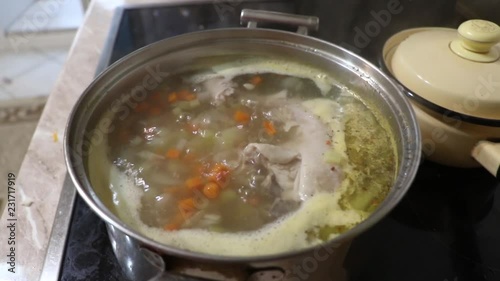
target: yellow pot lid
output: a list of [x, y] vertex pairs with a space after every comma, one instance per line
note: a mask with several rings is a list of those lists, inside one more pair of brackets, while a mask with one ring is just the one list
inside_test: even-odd
[[500, 27], [494, 23], [482, 20], [470, 20], [460, 25], [459, 29], [439, 28], [423, 28], [405, 31], [393, 36], [384, 47], [384, 57], [386, 65], [398, 81], [415, 94], [428, 101], [439, 106], [458, 113], [479, 118], [500, 120], [500, 58]]

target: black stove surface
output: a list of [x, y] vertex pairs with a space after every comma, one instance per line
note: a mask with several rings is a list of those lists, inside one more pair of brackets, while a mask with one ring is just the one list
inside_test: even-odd
[[[498, 182], [483, 169], [461, 169], [445, 167], [429, 162], [423, 162], [414, 183], [400, 204], [384, 219], [354, 240], [344, 263], [349, 275], [349, 281], [403, 281], [500, 281], [500, 187]], [[162, 7], [131, 8], [117, 11], [119, 23], [111, 35], [116, 36], [103, 60], [110, 64], [131, 52], [150, 43], [179, 34], [205, 29], [239, 26], [239, 13], [242, 8], [256, 8], [320, 16], [320, 31], [313, 35], [345, 47], [363, 56], [375, 64], [384, 41], [392, 34], [406, 28], [420, 26], [455, 26], [478, 11], [487, 11], [480, 17], [496, 21], [494, 13], [488, 13], [489, 9], [466, 7], [456, 1], [357, 1], [283, 1], [273, 1], [246, 3], [239, 0], [230, 2], [214, 1], [208, 4]], [[126, 280], [114, 256], [104, 223], [87, 206], [81, 198], [77, 196], [62, 266], [60, 280], [74, 281], [79, 280]]]

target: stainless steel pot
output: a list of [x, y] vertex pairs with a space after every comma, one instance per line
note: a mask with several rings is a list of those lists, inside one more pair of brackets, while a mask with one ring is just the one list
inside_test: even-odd
[[[244, 10], [242, 14], [242, 21], [249, 21], [249, 27], [256, 27], [256, 21], [278, 21], [282, 23], [298, 25], [300, 34], [273, 30], [250, 28], [237, 28], [206, 31], [182, 35], [146, 46], [115, 63], [95, 79], [78, 100], [69, 119], [64, 140], [65, 157], [69, 173], [80, 195], [93, 210], [106, 222], [111, 241], [118, 259], [127, 275], [134, 280], [144, 280], [167, 277], [173, 280], [186, 280], [173, 278], [171, 272], [182, 272], [194, 276], [209, 276], [217, 280], [232, 277], [236, 280], [326, 280], [331, 277], [342, 281], [345, 276], [342, 271], [342, 260], [352, 239], [382, 219], [399, 201], [410, 186], [418, 168], [421, 147], [419, 131], [413, 110], [397, 86], [375, 67], [363, 59], [333, 44], [304, 35], [308, 29], [317, 27], [317, 18]], [[398, 169], [396, 181], [385, 200], [370, 217], [349, 231], [320, 246], [269, 256], [229, 257], [196, 253], [175, 248], [155, 242], [128, 226], [110, 211], [110, 205], [105, 198], [110, 195], [106, 185], [91, 184], [89, 180], [89, 155], [106, 156], [88, 148], [102, 141], [102, 135], [113, 130], [108, 119], [102, 119], [103, 114], [126, 114], [134, 102], [145, 98], [144, 92], [158, 84], [164, 73], [189, 63], [196, 63], [198, 58], [221, 54], [285, 57], [289, 60], [311, 64], [329, 73], [333, 73], [342, 84], [358, 94], [370, 106], [381, 112], [386, 118], [397, 143]], [[106, 171], [102, 171], [105, 182]]]

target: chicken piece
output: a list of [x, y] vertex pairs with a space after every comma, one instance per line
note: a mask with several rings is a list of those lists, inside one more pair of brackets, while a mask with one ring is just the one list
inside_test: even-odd
[[201, 84], [211, 102], [212, 103], [217, 106], [225, 102], [225, 98], [235, 93], [235, 87], [234, 83], [227, 79], [222, 77], [215, 77], [210, 79], [206, 80]]
[[342, 174], [340, 167], [325, 163], [324, 155], [328, 150], [335, 149], [325, 143], [330, 140], [333, 134], [332, 130], [315, 115], [307, 110], [303, 105], [297, 104], [290, 104], [286, 106], [291, 115], [291, 122], [298, 124], [297, 136], [287, 143], [283, 144], [283, 147], [297, 152], [301, 155], [302, 161], [301, 160], [299, 179], [294, 191], [300, 195], [301, 200], [305, 200], [318, 191], [332, 191], [341, 184]]
[[251, 158], [255, 158], [259, 156], [263, 156], [267, 161], [277, 164], [286, 165], [296, 160], [300, 160], [300, 155], [297, 153], [288, 149], [274, 145], [268, 144], [254, 143], [250, 143], [245, 147], [244, 151], [244, 155]]
[[294, 188], [300, 166], [300, 155], [296, 152], [277, 146], [268, 144], [256, 143], [250, 143], [243, 149], [243, 155], [247, 161], [262, 164], [269, 172], [268, 176], [262, 184], [264, 188], [269, 188], [271, 185], [271, 178], [274, 178], [274, 180], [281, 189], [281, 198], [288, 200], [299, 200], [294, 191]]
[[[302, 201], [312, 196], [319, 191], [333, 191], [340, 183], [342, 174], [339, 167], [334, 167], [326, 163], [323, 156], [325, 152], [332, 148], [325, 144], [332, 133], [328, 127], [313, 114], [307, 111], [305, 107], [297, 103], [290, 102], [275, 110], [280, 112], [274, 116], [282, 119], [280, 121], [285, 123], [290, 122], [290, 126], [297, 127], [296, 136], [289, 141], [280, 145], [281, 146], [258, 143], [251, 143], [246, 146], [243, 152], [245, 160], [261, 164], [266, 168], [276, 183], [281, 189], [281, 199], [286, 200]], [[264, 188], [269, 187], [268, 183]]]

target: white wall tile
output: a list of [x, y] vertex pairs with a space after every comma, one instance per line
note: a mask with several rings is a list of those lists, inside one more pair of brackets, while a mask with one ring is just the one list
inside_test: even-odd
[[76, 30], [69, 30], [67, 31], [49, 32], [45, 33], [15, 34], [10, 34], [2, 40], [0, 42], [0, 53], [7, 52], [15, 52], [30, 51], [34, 49], [41, 48], [69, 49], [71, 45], [76, 34]]
[[52, 18], [49, 23], [47, 27], [48, 30], [69, 29], [76, 29], [80, 26], [83, 21], [83, 15], [84, 15], [81, 0], [67, 0], [61, 8], [57, 16]]
[[61, 1], [45, 0], [37, 0], [31, 7], [27, 9], [9, 29], [5, 38], [0, 41], [0, 101], [10, 99], [49, 95], [61, 70], [77, 29], [83, 20], [83, 12], [81, 0], [65, 0]]
[[83, 21], [83, 8], [80, 0], [68, 0], [62, 1], [44, 0], [40, 0], [35, 2], [30, 8], [11, 25], [7, 31], [7, 33], [18, 33], [50, 31], [73, 29], [77, 29]]
[[12, 99], [12, 97], [6, 90], [1, 87], [0, 88], [0, 104], [3, 101]]
[[45, 96], [49, 95], [62, 69], [62, 63], [58, 63], [48, 60], [29, 71], [17, 77], [9, 85], [3, 85], [4, 89], [16, 98], [21, 98], [39, 96]]
[[0, 84], [5, 79], [9, 79], [11, 80], [20, 75], [27, 72], [46, 61], [46, 59], [43, 54], [40, 54], [39, 52], [28, 50], [29, 51], [15, 52], [10, 51], [8, 52], [4, 52], [0, 54]]

